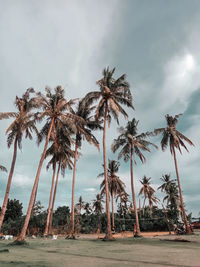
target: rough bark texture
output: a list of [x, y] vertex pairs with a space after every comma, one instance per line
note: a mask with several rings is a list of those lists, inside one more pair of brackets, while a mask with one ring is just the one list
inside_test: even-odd
[[181, 206], [182, 213], [183, 219], [185, 225], [186, 231], [186, 233], [190, 234], [191, 232], [191, 230], [189, 226], [185, 210], [184, 205], [182, 193], [180, 179], [178, 169], [176, 155], [175, 149], [173, 147], [173, 153], [174, 157], [175, 167], [177, 178], [179, 191]]
[[132, 196], [132, 200], [134, 208], [136, 220], [136, 231], [134, 235], [136, 236], [140, 236], [141, 235], [140, 230], [139, 222], [138, 217], [138, 215], [136, 203], [135, 192], [134, 188], [133, 173], [133, 147], [131, 147], [131, 186]]
[[70, 238], [74, 238], [75, 231], [74, 220], [74, 203], [75, 187], [75, 183], [76, 169], [77, 157], [78, 145], [78, 141], [76, 137], [75, 151], [74, 160], [73, 172], [72, 189], [72, 195], [71, 212], [71, 231], [69, 237]]
[[104, 123], [103, 140], [103, 151], [104, 169], [105, 184], [106, 196], [106, 205], [107, 223], [107, 232], [105, 237], [104, 240], [112, 240], [113, 238], [111, 230], [111, 220], [110, 216], [109, 201], [109, 189], [108, 185], [107, 168], [106, 150], [106, 130], [107, 118], [108, 108], [107, 103], [105, 109]]
[[25, 220], [24, 225], [20, 234], [18, 238], [17, 237], [17, 241], [23, 242], [24, 241], [30, 218], [32, 209], [33, 207], [36, 191], [38, 184], [41, 170], [43, 162], [45, 158], [47, 148], [48, 144], [52, 129], [53, 129], [54, 123], [54, 118], [52, 118], [50, 127], [46, 140], [43, 152], [41, 156], [41, 157], [38, 168], [36, 175], [35, 181], [33, 187], [31, 194], [28, 208], [27, 213]]
[[59, 162], [57, 173], [56, 178], [54, 190], [52, 204], [50, 214], [49, 230], [49, 234], [53, 234], [52, 229], [53, 213], [55, 201], [56, 194], [58, 181], [60, 169], [61, 163]]
[[114, 196], [112, 191], [112, 228], [113, 232], [115, 229], [114, 216]]
[[14, 142], [14, 150], [13, 157], [12, 161], [9, 175], [6, 189], [4, 200], [2, 207], [2, 209], [0, 215], [0, 230], [4, 219], [4, 218], [7, 206], [9, 195], [12, 179], [15, 165], [17, 154], [17, 135]]
[[49, 227], [50, 217], [51, 211], [52, 199], [54, 184], [55, 177], [56, 167], [56, 162], [54, 162], [53, 165], [53, 171], [52, 182], [51, 187], [49, 200], [48, 213], [47, 217], [46, 224], [44, 232], [44, 236], [47, 236], [49, 231]]

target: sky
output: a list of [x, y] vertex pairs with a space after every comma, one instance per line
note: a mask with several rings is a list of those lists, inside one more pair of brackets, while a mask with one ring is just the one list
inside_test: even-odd
[[[98, 90], [96, 83], [102, 76], [102, 71], [105, 67], [116, 68], [114, 76], [116, 78], [125, 73], [130, 84], [135, 110], [127, 110], [130, 120], [135, 117], [139, 122], [139, 132], [151, 131], [157, 128], [166, 127], [165, 114], [173, 115], [183, 113], [176, 128], [193, 141], [196, 147], [188, 147], [190, 152], [183, 151], [183, 155], [177, 154], [178, 163], [185, 205], [188, 212], [192, 212], [192, 216], [199, 216], [200, 186], [199, 172], [200, 144], [200, 37], [199, 33], [200, 17], [200, 0], [142, 0], [100, 0], [42, 0], [18, 0], [0, 1], [0, 112], [15, 111], [14, 101], [16, 96], [21, 97], [27, 88], [32, 87], [37, 91], [44, 92], [45, 86], [55, 87], [60, 84], [65, 90], [65, 95], [67, 99], [84, 97], [89, 91]], [[25, 214], [43, 146], [37, 147], [35, 137], [33, 141], [23, 140], [22, 150], [18, 151], [16, 164], [9, 198], [19, 199], [23, 204]], [[103, 161], [102, 150], [102, 132], [95, 132], [101, 146], [100, 152], [88, 144], [84, 143], [81, 151], [82, 155], [78, 161], [77, 166], [75, 201], [82, 195], [84, 201], [92, 201], [99, 190], [99, 186], [102, 180], [96, 176], [103, 171], [102, 166]], [[172, 178], [176, 178], [173, 159], [168, 149], [164, 151], [152, 149], [151, 153], [145, 154], [147, 161], [143, 166], [138, 160], [134, 169], [136, 192], [138, 202], [138, 193], [141, 186], [140, 181], [144, 175], [151, 177], [152, 185], [155, 190], [161, 183], [162, 174], [170, 174]], [[72, 172], [67, 169], [65, 177], [60, 177], [55, 207], [66, 205], [71, 207]], [[0, 120], [0, 164], [5, 166], [9, 171], [13, 153], [13, 146], [8, 150], [5, 132], [12, 120]], [[51, 170], [46, 171], [46, 162], [44, 162], [40, 178], [37, 198], [46, 209], [48, 204], [52, 174]], [[107, 132], [107, 150], [108, 158], [117, 160], [117, 153], [113, 154], [110, 148], [114, 138], [118, 137], [117, 124], [113, 121]], [[129, 164], [120, 160], [119, 176], [126, 184], [126, 190], [130, 195], [130, 183]], [[0, 172], [0, 205], [2, 205], [8, 174]], [[160, 147], [161, 136], [149, 139]], [[120, 126], [125, 126], [127, 122], [120, 116]], [[156, 191], [156, 196], [161, 199], [165, 196]]]

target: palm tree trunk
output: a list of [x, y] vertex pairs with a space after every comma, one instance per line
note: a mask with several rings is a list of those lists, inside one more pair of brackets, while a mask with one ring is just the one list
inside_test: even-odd
[[2, 207], [1, 213], [0, 216], [0, 230], [1, 228], [4, 218], [7, 206], [9, 194], [12, 180], [14, 170], [17, 154], [17, 136], [15, 137], [14, 146], [14, 150], [13, 157], [12, 161], [9, 175], [6, 189], [4, 200]]
[[144, 196], [143, 209], [143, 217], [144, 215], [144, 210], [146, 198], [146, 196]]
[[37, 186], [35, 195], [33, 205], [31, 212], [31, 217], [35, 216], [34, 215], [34, 209], [36, 201], [37, 194], [38, 186]]
[[116, 230], [115, 229], [114, 218], [114, 196], [112, 191], [112, 231]]
[[57, 173], [56, 178], [54, 190], [53, 196], [52, 207], [51, 205], [50, 215], [49, 230], [49, 234], [52, 234], [52, 229], [53, 213], [54, 207], [56, 194], [58, 181], [59, 175], [61, 164], [61, 162], [59, 162]]
[[167, 228], [168, 226], [169, 235], [171, 235], [171, 232], [169, 222], [167, 211], [162, 203], [163, 210], [166, 218]]
[[139, 197], [139, 216], [141, 219], [141, 201]]
[[104, 169], [105, 184], [106, 198], [106, 205], [107, 223], [107, 232], [105, 237], [103, 238], [106, 240], [112, 240], [113, 238], [111, 230], [111, 221], [110, 216], [109, 199], [109, 189], [108, 185], [107, 168], [106, 150], [106, 129], [107, 119], [108, 107], [107, 102], [105, 108], [104, 123], [103, 140], [103, 151]]
[[54, 160], [53, 167], [53, 171], [52, 182], [51, 187], [49, 200], [48, 213], [47, 217], [46, 224], [44, 232], [44, 236], [47, 236], [48, 235], [49, 225], [50, 220], [51, 208], [52, 197], [53, 193], [54, 183], [55, 177], [56, 167], [56, 163]]
[[74, 238], [75, 227], [74, 220], [74, 202], [75, 188], [75, 184], [76, 168], [77, 159], [78, 145], [78, 139], [76, 135], [75, 153], [74, 158], [73, 174], [72, 187], [72, 195], [71, 212], [71, 230], [69, 238]]
[[174, 147], [173, 146], [173, 150], [174, 160], [175, 166], [177, 178], [179, 191], [181, 206], [182, 213], [183, 217], [184, 225], [185, 223], [186, 233], [191, 233], [191, 230], [189, 226], [185, 210], [184, 205], [182, 193], [180, 179], [178, 169], [177, 163], [176, 154]]
[[136, 231], [134, 235], [135, 236], [140, 236], [140, 234], [141, 236], [139, 223], [138, 216], [136, 203], [135, 192], [134, 188], [133, 175], [133, 147], [131, 147], [131, 185], [132, 197], [132, 201], [134, 208], [136, 220]]
[[54, 118], [52, 118], [50, 127], [46, 140], [44, 148], [39, 164], [35, 179], [35, 180], [31, 194], [28, 208], [27, 213], [25, 220], [24, 225], [20, 234], [18, 238], [17, 237], [17, 241], [24, 241], [30, 218], [32, 209], [34, 202], [36, 191], [38, 184], [41, 170], [43, 162], [45, 158], [47, 148], [51, 133], [54, 126]]

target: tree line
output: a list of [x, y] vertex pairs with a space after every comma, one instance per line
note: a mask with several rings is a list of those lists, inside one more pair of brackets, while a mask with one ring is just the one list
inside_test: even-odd
[[[52, 220], [58, 180], [60, 172], [63, 176], [66, 168], [73, 169], [72, 190], [72, 201], [70, 217], [70, 229], [69, 238], [74, 238], [75, 234], [75, 208], [74, 199], [77, 162], [83, 139], [93, 145], [99, 150], [100, 146], [94, 134], [95, 130], [103, 130], [103, 166], [104, 170], [103, 174], [104, 178], [101, 195], [105, 194], [106, 220], [106, 231], [105, 240], [109, 240], [113, 239], [111, 228], [110, 205], [110, 198], [113, 206], [113, 199], [118, 189], [111, 189], [112, 180], [114, 176], [112, 178], [112, 168], [115, 168], [117, 163], [112, 166], [108, 166], [106, 150], [106, 142], [107, 126], [111, 124], [111, 120], [115, 119], [119, 125], [119, 114], [123, 115], [125, 119], [128, 119], [128, 115], [123, 106], [130, 109], [134, 110], [133, 101], [129, 83], [127, 82], [125, 73], [115, 80], [114, 76], [115, 69], [110, 70], [109, 67], [103, 70], [103, 77], [96, 82], [100, 91], [89, 92], [86, 96], [81, 99], [75, 99], [67, 100], [65, 97], [65, 91], [61, 86], [57, 86], [53, 91], [48, 87], [45, 88], [45, 94], [36, 91], [32, 88], [27, 89], [21, 98], [16, 97], [15, 104], [18, 112], [0, 112], [0, 120], [4, 119], [15, 118], [6, 131], [7, 136], [7, 144], [9, 149], [13, 143], [14, 150], [4, 199], [0, 216], [0, 230], [4, 219], [17, 156], [17, 151], [22, 148], [22, 137], [32, 139], [33, 131], [36, 135], [38, 144], [45, 140], [43, 151], [38, 166], [28, 206], [27, 212], [21, 232], [17, 239], [18, 243], [24, 241], [27, 230], [36, 199], [38, 184], [43, 163], [45, 158], [50, 158], [46, 168], [52, 167], [53, 172], [46, 223], [44, 232], [44, 236], [48, 235], [51, 230]], [[166, 114], [167, 127], [156, 129], [152, 132], [138, 133], [138, 121], [134, 118], [127, 122], [127, 126], [119, 128], [119, 134], [118, 138], [114, 140], [111, 148], [114, 153], [119, 151], [118, 158], [123, 158], [125, 162], [130, 162], [131, 192], [132, 202], [132, 206], [135, 213], [135, 219], [136, 227], [135, 236], [140, 236], [140, 226], [134, 186], [134, 177], [133, 173], [135, 158], [138, 157], [143, 164], [146, 160], [144, 152], [150, 152], [150, 146], [158, 149], [156, 145], [146, 139], [162, 133], [161, 146], [163, 152], [169, 144], [169, 148], [174, 160], [177, 177], [176, 181], [171, 181], [170, 187], [162, 188], [162, 190], [173, 190], [172, 187], [178, 189], [178, 194], [180, 213], [188, 234], [190, 230], [186, 214], [183, 200], [176, 156], [176, 151], [182, 152], [182, 147], [188, 151], [185, 142], [193, 146], [193, 142], [176, 129], [180, 114], [173, 116]], [[140, 193], [144, 195], [144, 202], [149, 198], [151, 208], [156, 201], [153, 188], [148, 187], [149, 178], [143, 177], [144, 187]], [[37, 122], [45, 121], [40, 131], [36, 128]], [[126, 194], [124, 193], [119, 196], [120, 199], [127, 198]], [[3, 166], [0, 166], [1, 170], [5, 170]]]

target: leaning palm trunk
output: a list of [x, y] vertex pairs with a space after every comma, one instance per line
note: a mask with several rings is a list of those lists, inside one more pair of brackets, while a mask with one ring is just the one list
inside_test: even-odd
[[35, 216], [34, 215], [34, 209], [36, 201], [37, 194], [38, 186], [37, 186], [35, 195], [32, 209], [31, 213], [31, 217]]
[[109, 189], [108, 185], [107, 168], [106, 151], [106, 128], [107, 118], [108, 108], [107, 103], [105, 109], [104, 123], [103, 140], [103, 151], [104, 169], [105, 182], [106, 200], [106, 205], [107, 223], [107, 232], [105, 237], [106, 241], [107, 239], [109, 240], [113, 239], [113, 237], [111, 231], [111, 221], [110, 217], [109, 200]]
[[45, 158], [47, 148], [51, 133], [54, 126], [54, 119], [53, 117], [51, 123], [50, 127], [46, 140], [44, 148], [39, 164], [38, 169], [37, 171], [35, 180], [32, 191], [30, 198], [29, 204], [26, 217], [25, 220], [24, 225], [20, 234], [18, 238], [17, 237], [17, 241], [24, 241], [30, 218], [32, 209], [34, 202], [36, 191], [38, 184], [41, 170], [43, 162]]
[[46, 226], [44, 232], [44, 236], [47, 236], [48, 235], [49, 225], [50, 220], [51, 208], [52, 197], [53, 193], [54, 183], [55, 178], [56, 166], [56, 162], [54, 162], [53, 165], [53, 171], [52, 182], [51, 187], [49, 200], [48, 213], [46, 222]]
[[114, 232], [115, 228], [114, 217], [114, 196], [112, 191], [112, 199], [111, 197], [112, 201], [112, 229]]
[[52, 204], [50, 212], [50, 217], [49, 228], [49, 232], [47, 233], [52, 234], [52, 229], [53, 213], [54, 207], [56, 194], [57, 190], [57, 187], [59, 175], [61, 164], [61, 162], [59, 162], [57, 173], [56, 178], [54, 190]]
[[3, 204], [2, 207], [1, 213], [0, 216], [0, 230], [4, 219], [4, 218], [7, 206], [9, 194], [12, 180], [14, 170], [17, 154], [17, 136], [15, 139], [14, 146], [14, 150], [12, 162], [7, 184], [6, 191]]
[[188, 222], [184, 206], [183, 198], [182, 193], [181, 187], [179, 174], [178, 169], [176, 155], [175, 149], [173, 148], [174, 161], [175, 165], [176, 172], [178, 184], [180, 198], [181, 206], [182, 217], [185, 225], [186, 233], [191, 233], [191, 232]]
[[72, 195], [71, 212], [71, 231], [69, 237], [70, 238], [74, 238], [75, 229], [74, 222], [74, 202], [75, 188], [75, 184], [76, 168], [77, 159], [78, 147], [78, 140], [76, 136], [75, 152], [74, 159], [73, 173], [72, 190]]
[[136, 231], [134, 235], [134, 236], [138, 237], [136, 236], [140, 236], [140, 228], [139, 223], [137, 210], [136, 203], [135, 192], [134, 188], [133, 175], [133, 147], [131, 147], [131, 186], [132, 196], [132, 200], [134, 208], [136, 220]]

